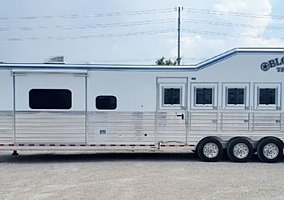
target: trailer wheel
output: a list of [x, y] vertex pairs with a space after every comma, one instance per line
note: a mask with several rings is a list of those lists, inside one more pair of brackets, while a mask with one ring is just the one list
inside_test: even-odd
[[265, 138], [260, 141], [257, 146], [257, 154], [260, 160], [264, 162], [273, 163], [278, 161], [282, 158], [283, 154], [283, 144], [279, 140], [275, 138], [269, 137], [270, 138]]
[[204, 138], [204, 139], [200, 141], [197, 147], [197, 151], [199, 158], [203, 161], [210, 162], [214, 162], [218, 161], [222, 158], [223, 154], [223, 149], [221, 144], [218, 139], [217, 139], [213, 137], [207, 137], [209, 138]]
[[234, 162], [247, 162], [253, 155], [253, 149], [252, 145], [249, 141], [244, 138], [235, 138], [230, 141], [228, 145], [227, 152], [229, 159]]

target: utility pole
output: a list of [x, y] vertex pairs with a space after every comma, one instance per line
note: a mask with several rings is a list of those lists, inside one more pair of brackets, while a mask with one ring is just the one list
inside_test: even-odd
[[181, 59], [180, 43], [181, 41], [180, 42], [181, 32], [181, 10], [183, 10], [183, 7], [178, 7], [178, 51], [177, 60], [177, 64], [180, 65]]

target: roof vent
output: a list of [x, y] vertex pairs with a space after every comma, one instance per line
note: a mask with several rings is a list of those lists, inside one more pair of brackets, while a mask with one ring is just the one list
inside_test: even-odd
[[54, 56], [56, 57], [51, 57], [47, 60], [48, 61], [44, 63], [53, 64], [65, 64], [64, 60], [64, 56]]

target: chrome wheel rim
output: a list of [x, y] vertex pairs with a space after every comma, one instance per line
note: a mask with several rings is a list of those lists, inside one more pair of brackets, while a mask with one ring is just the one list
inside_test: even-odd
[[236, 144], [233, 148], [233, 154], [236, 158], [241, 159], [243, 159], [247, 157], [249, 153], [249, 147], [244, 143], [240, 143]]
[[263, 155], [268, 159], [275, 159], [279, 154], [279, 149], [277, 145], [273, 143], [270, 143], [266, 144], [263, 148]]
[[213, 158], [217, 157], [218, 153], [219, 153], [219, 149], [218, 145], [212, 142], [213, 143], [208, 143], [204, 145], [203, 150], [203, 154], [208, 158]]

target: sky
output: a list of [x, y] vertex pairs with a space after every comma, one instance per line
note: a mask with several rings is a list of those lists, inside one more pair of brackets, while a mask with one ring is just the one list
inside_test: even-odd
[[174, 60], [177, 58], [177, 6], [183, 7], [181, 14], [181, 65], [195, 64], [234, 48], [239, 47], [284, 47], [284, 15], [282, 11], [284, 7], [284, 0], [278, 0], [167, 0], [50, 0], [0, 0], [0, 62], [19, 63], [40, 63], [45, 62], [52, 56], [64, 56], [66, 63], [129, 64], [144, 64], [149, 65], [154, 64], [157, 59], [163, 57]]

